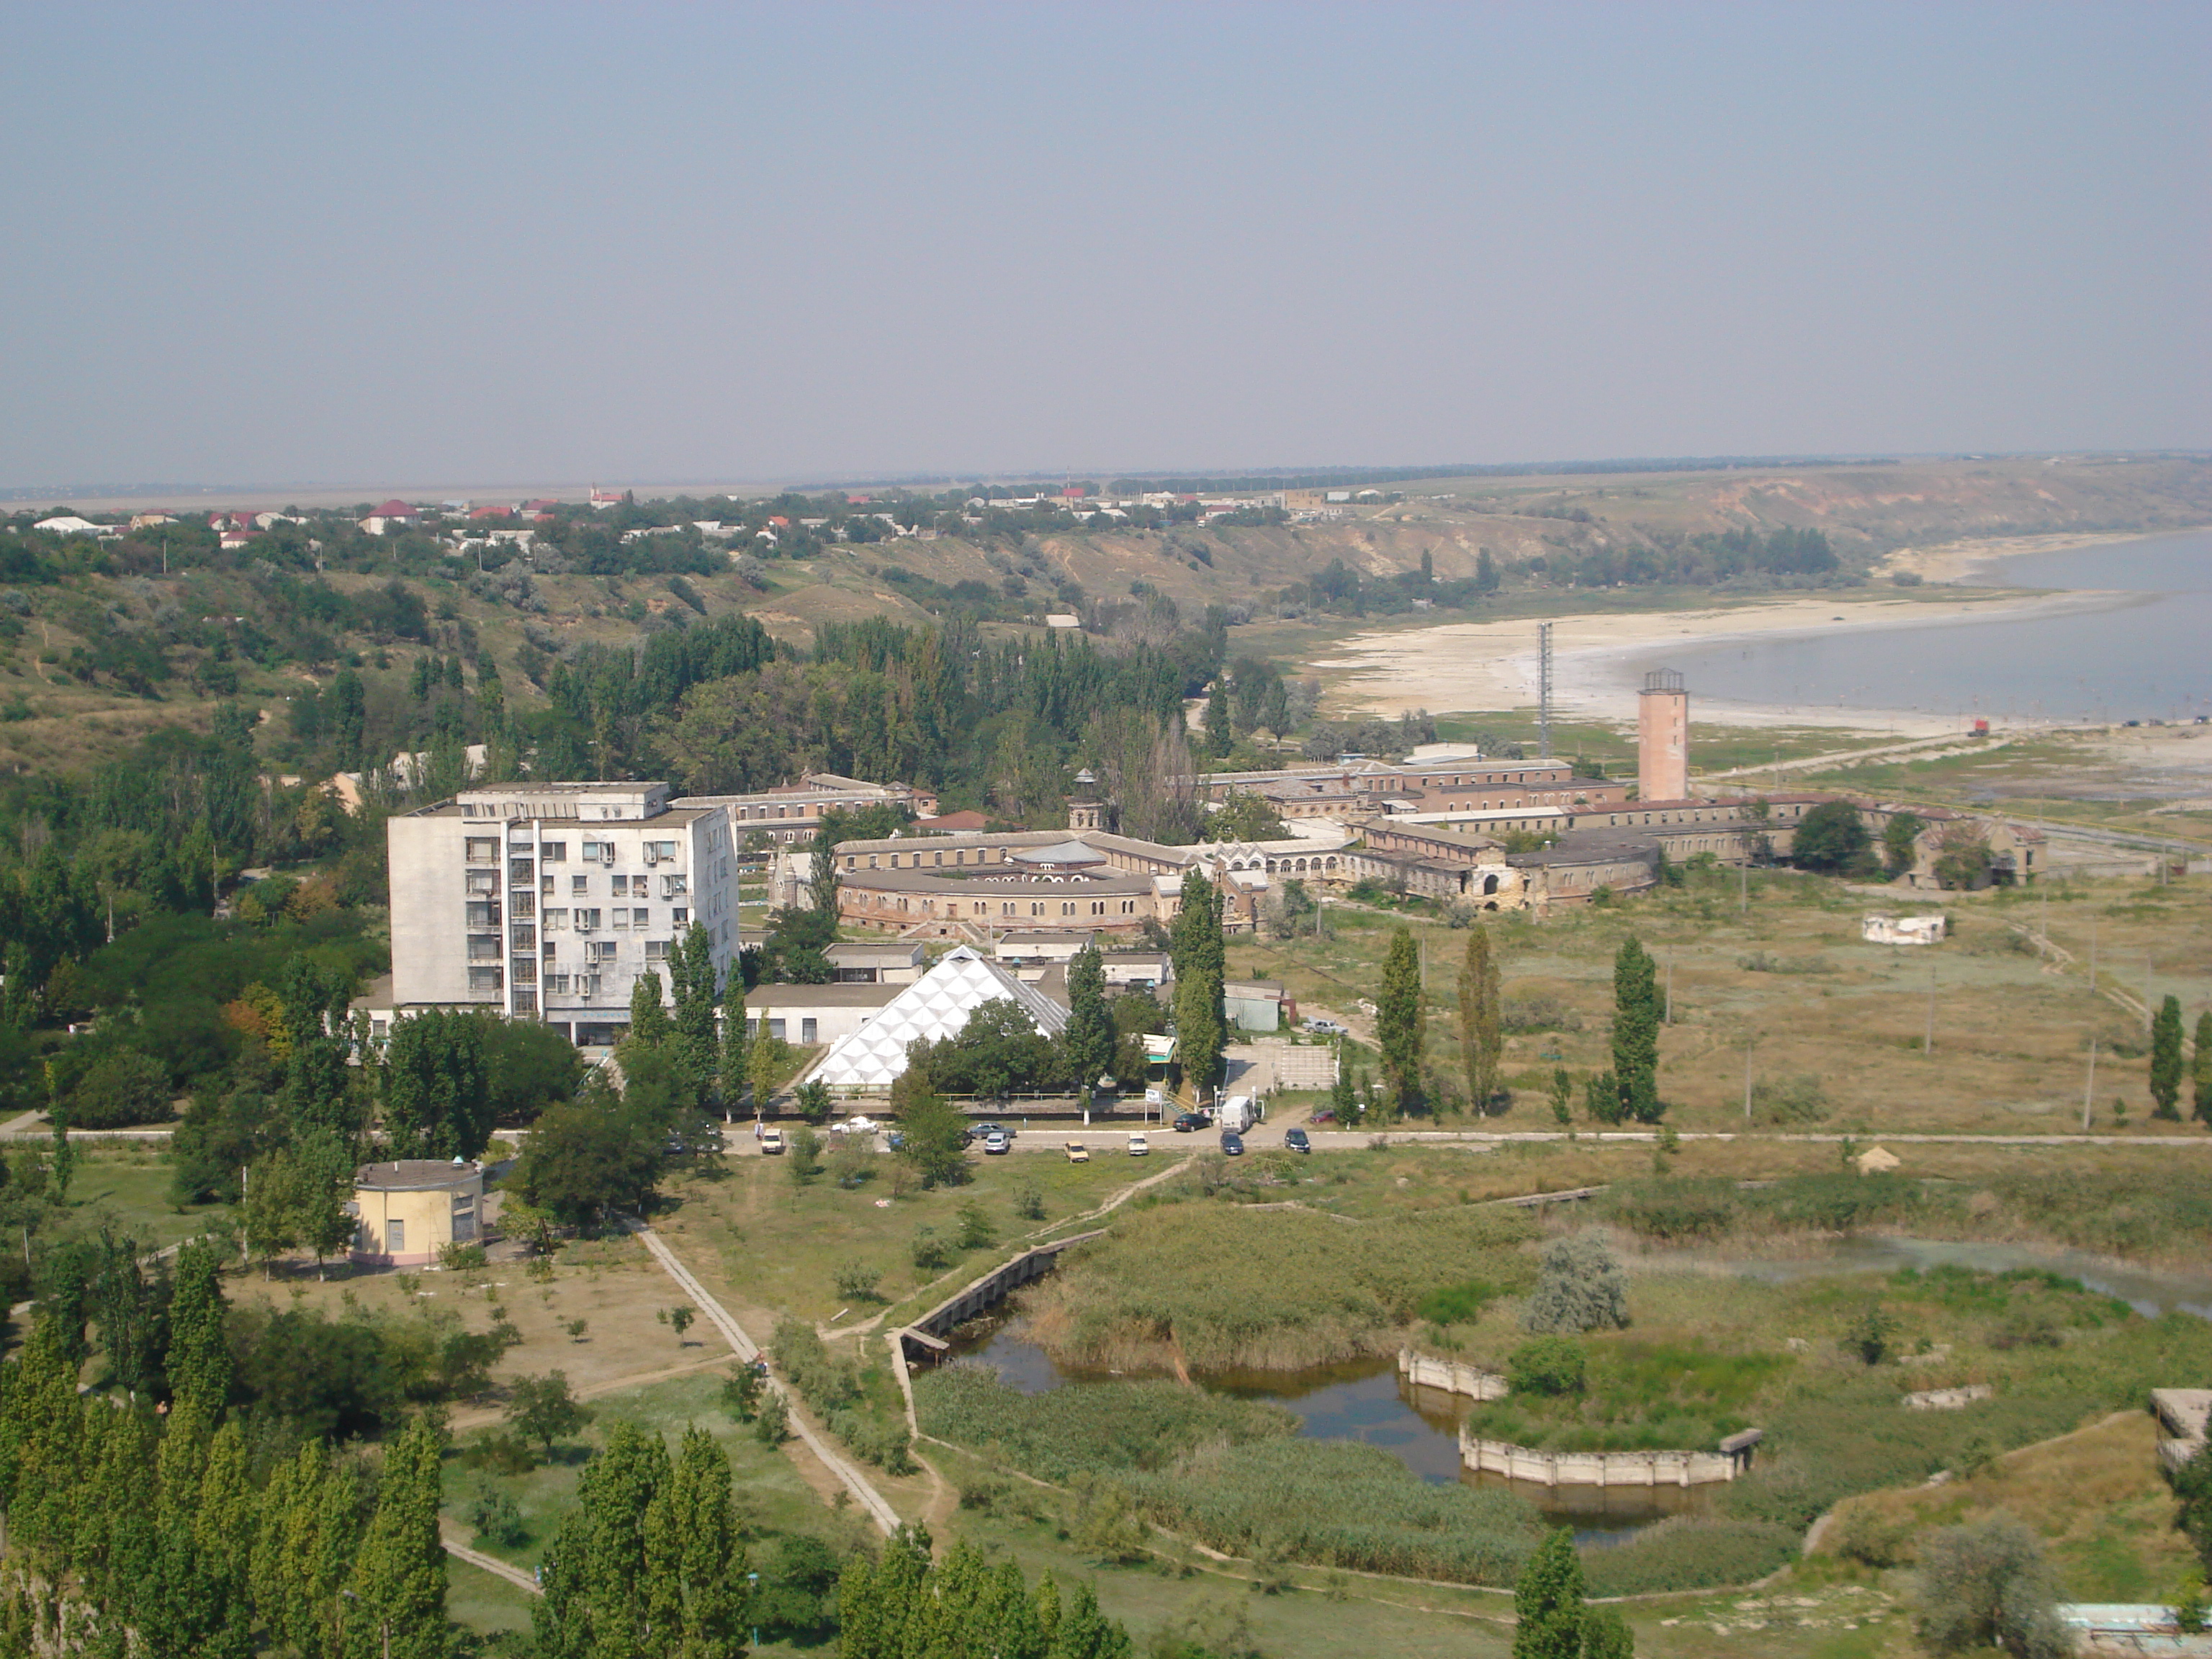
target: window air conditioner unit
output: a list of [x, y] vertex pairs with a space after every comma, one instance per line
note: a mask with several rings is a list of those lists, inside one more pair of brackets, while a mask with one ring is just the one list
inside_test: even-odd
[[575, 931], [583, 933], [590, 933], [596, 931], [596, 925], [587, 921], [578, 921], [575, 924]]
[[655, 866], [659, 861], [658, 854], [651, 845], [647, 844], [644, 848], [643, 858], [645, 864], [649, 866]]
[[611, 866], [615, 861], [615, 848], [611, 843], [605, 843], [601, 846], [599, 861], [605, 866]]

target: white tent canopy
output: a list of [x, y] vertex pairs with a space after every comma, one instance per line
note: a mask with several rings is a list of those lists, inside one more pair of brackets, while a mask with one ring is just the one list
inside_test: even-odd
[[906, 1069], [908, 1045], [918, 1038], [939, 1041], [957, 1035], [975, 1009], [993, 1000], [1011, 1000], [1021, 1006], [1043, 1036], [1057, 1036], [1069, 1018], [1064, 1008], [966, 945], [953, 949], [861, 1027], [835, 1042], [809, 1075], [831, 1089], [886, 1090]]

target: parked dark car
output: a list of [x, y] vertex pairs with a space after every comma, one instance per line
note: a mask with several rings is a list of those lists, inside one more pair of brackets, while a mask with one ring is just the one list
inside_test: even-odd
[[1320, 1125], [1334, 1122], [1335, 1117], [1332, 1109], [1322, 1109], [1310, 1114], [1309, 1121], [1311, 1124]]
[[1004, 1136], [1009, 1141], [1015, 1138], [1016, 1131], [1012, 1127], [992, 1121], [988, 1121], [974, 1126], [973, 1133], [979, 1138], [986, 1138], [994, 1132]]
[[1245, 1148], [1241, 1137], [1236, 1131], [1225, 1131], [1222, 1133], [1220, 1144], [1221, 1150], [1224, 1156], [1233, 1157], [1243, 1155]]
[[1312, 1149], [1309, 1135], [1304, 1128], [1293, 1127], [1285, 1132], [1284, 1144], [1287, 1149], [1304, 1154], [1310, 1154]]
[[1191, 1133], [1203, 1130], [1210, 1127], [1209, 1121], [1205, 1115], [1199, 1113], [1184, 1113], [1173, 1121], [1172, 1128], [1176, 1133]]

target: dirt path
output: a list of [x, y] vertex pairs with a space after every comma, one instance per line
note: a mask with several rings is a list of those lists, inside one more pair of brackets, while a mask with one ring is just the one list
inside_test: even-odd
[[[726, 1364], [724, 1356], [713, 1354], [672, 1366], [609, 1378], [572, 1390], [573, 1397], [582, 1401], [676, 1378], [700, 1370]], [[448, 1419], [450, 1428], [456, 1431], [488, 1426], [503, 1419], [503, 1407], [484, 1405], [454, 1413]]]
[[542, 1595], [543, 1590], [532, 1574], [466, 1546], [453, 1533], [441, 1525], [441, 1541], [445, 1551], [452, 1556], [514, 1584], [532, 1595]]
[[[786, 1449], [807, 1483], [833, 1502], [839, 1486], [865, 1509], [877, 1527], [888, 1536], [903, 1523], [890, 1504], [852, 1463], [830, 1449], [828, 1440], [795, 1393], [771, 1372], [765, 1380], [787, 1406], [793, 1437]], [[648, 1225], [630, 1220], [625, 1224], [741, 1359], [750, 1364], [760, 1359], [760, 1347]], [[799, 1453], [802, 1446], [830, 1480], [825, 1484]]]

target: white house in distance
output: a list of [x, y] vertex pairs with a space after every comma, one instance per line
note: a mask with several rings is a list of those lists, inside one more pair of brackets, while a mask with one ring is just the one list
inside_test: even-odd
[[842, 1093], [886, 1091], [906, 1068], [908, 1045], [920, 1037], [937, 1042], [958, 1034], [975, 1009], [993, 1000], [1010, 1000], [1024, 1008], [1041, 1034], [1056, 1036], [1067, 1024], [1067, 1010], [970, 947], [962, 945], [941, 957], [921, 978], [904, 987], [867, 1023], [836, 1042], [811, 1070], [808, 1078]]

